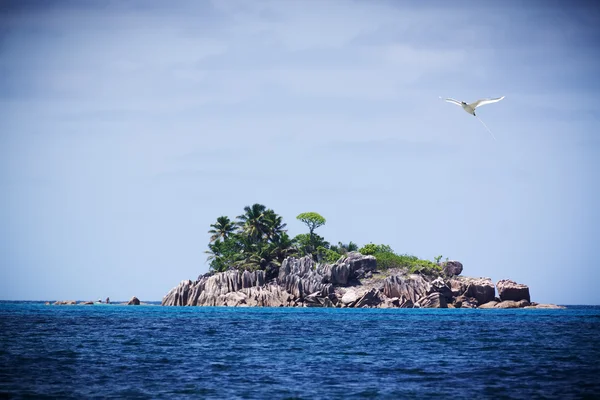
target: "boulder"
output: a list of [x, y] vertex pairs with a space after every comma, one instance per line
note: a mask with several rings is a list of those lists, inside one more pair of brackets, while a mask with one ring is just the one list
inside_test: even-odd
[[531, 303], [533, 304], [529, 306], [525, 306], [524, 308], [531, 309], [533, 308], [538, 309], [566, 309], [566, 307], [553, 304], [543, 304]]
[[368, 255], [363, 255], [358, 252], [349, 252], [346, 256], [341, 258], [335, 264], [325, 264], [317, 268], [318, 273], [322, 275], [323, 283], [330, 283], [338, 285], [347, 285], [349, 281], [359, 279], [376, 270], [376, 260], [374, 256]]
[[323, 307], [324, 302], [324, 298], [319, 291], [304, 297], [304, 305], [307, 307]]
[[455, 300], [453, 304], [454, 304], [455, 308], [477, 308], [479, 304], [479, 303], [476, 298], [464, 296], [465, 295], [461, 296], [458, 296]]
[[137, 297], [133, 296], [127, 304], [128, 305], [140, 305], [140, 301]]
[[373, 288], [358, 299], [354, 305], [355, 308], [370, 308], [379, 306], [383, 301], [382, 297], [379, 290]]
[[353, 290], [349, 290], [344, 293], [344, 294], [341, 299], [342, 304], [348, 305], [353, 303], [357, 301], [358, 297], [355, 291]]
[[494, 308], [504, 309], [513, 308], [519, 308], [519, 303], [515, 301], [509, 300], [505, 301], [503, 301], [499, 303], [496, 304]]
[[446, 261], [441, 264], [443, 273], [447, 276], [452, 276], [459, 275], [462, 273], [463, 269], [463, 264], [458, 261]]
[[[322, 306], [326, 308], [332, 308], [336, 307], [336, 306], [333, 300], [330, 299], [330, 297], [324, 297], [322, 302]], [[334, 298], [335, 300], [335, 297]]]
[[402, 299], [398, 307], [401, 308], [414, 308], [415, 306], [413, 302], [409, 299]]
[[350, 276], [354, 279], [359, 279], [372, 272], [376, 270], [377, 265], [376, 258], [371, 255], [364, 255], [358, 252], [350, 252], [346, 254], [346, 258], [339, 261], [343, 264], [347, 264], [352, 272]]
[[474, 298], [476, 299], [478, 304], [484, 304], [495, 299], [495, 287], [490, 278], [455, 277], [449, 280], [449, 286], [454, 297], [458, 297], [462, 296]]
[[495, 294], [495, 288], [490, 278], [478, 278], [474, 279], [470, 279], [468, 287], [465, 293], [465, 297], [472, 297], [476, 299], [479, 304], [484, 304], [490, 301], [494, 300]]
[[439, 277], [429, 283], [429, 287], [426, 293], [429, 294], [436, 292], [440, 293], [441, 295], [445, 297], [447, 301], [451, 300], [453, 296], [453, 293], [451, 289], [441, 277]]
[[402, 299], [402, 302], [410, 301], [413, 305], [421, 298], [427, 296], [427, 293], [430, 288], [429, 283], [420, 275], [411, 275], [406, 276], [398, 275], [391, 275], [384, 280], [383, 289], [383, 294], [389, 298], [397, 298]]
[[462, 278], [461, 279], [457, 278], [453, 278], [448, 281], [448, 284], [451, 290], [454, 297], [457, 297], [463, 295], [466, 291], [468, 289], [469, 283], [466, 279]]
[[77, 302], [73, 300], [70, 300], [66, 301], [57, 301], [53, 304], [56, 305], [76, 305], [77, 303]]
[[495, 306], [499, 303], [495, 301], [491, 301], [489, 302], [488, 302], [479, 306], [478, 308], [483, 309], [488, 309], [495, 308]]
[[530, 303], [530, 296], [529, 289], [527, 285], [517, 283], [511, 280], [501, 280], [497, 282], [498, 292], [499, 296], [502, 301], [510, 300], [515, 301], [526, 300]]
[[447, 304], [446, 299], [442, 294], [438, 292], [434, 292], [425, 297], [421, 298], [415, 305], [415, 307], [426, 308], [448, 308]]
[[400, 307], [400, 299], [396, 298], [388, 298], [382, 295], [381, 296], [383, 300], [379, 305], [379, 308], [396, 308]]
[[531, 304], [529, 301], [525, 300], [521, 300], [517, 302], [519, 307], [522, 308], [532, 305]]

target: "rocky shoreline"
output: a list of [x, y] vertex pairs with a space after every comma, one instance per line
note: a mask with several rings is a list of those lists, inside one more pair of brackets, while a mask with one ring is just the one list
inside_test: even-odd
[[479, 308], [483, 309], [530, 308], [565, 308], [557, 305], [531, 302], [528, 286], [508, 280], [501, 280], [494, 285], [490, 278], [474, 278], [462, 276], [463, 265], [457, 261], [440, 262], [443, 272], [438, 276], [411, 274], [401, 268], [378, 271], [375, 257], [354, 252], [350, 252], [333, 264], [315, 264], [311, 257], [288, 257], [282, 263], [277, 278], [267, 282], [263, 270], [251, 271], [229, 270], [225, 272], [200, 275], [196, 281], [184, 280], [165, 295], [161, 304], [165, 306], [304, 307], [373, 308]]

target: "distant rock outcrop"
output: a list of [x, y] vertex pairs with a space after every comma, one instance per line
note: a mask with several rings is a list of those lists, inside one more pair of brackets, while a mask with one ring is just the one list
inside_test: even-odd
[[72, 300], [69, 300], [65, 301], [57, 301], [52, 304], [56, 305], [76, 305], [77, 303], [76, 301]]
[[531, 303], [531, 305], [529, 306], [523, 307], [529, 309], [535, 308], [533, 309], [565, 309], [566, 307], [558, 305], [552, 304], [545, 304]]
[[140, 301], [137, 297], [133, 296], [131, 299], [127, 304], [128, 305], [140, 305]]

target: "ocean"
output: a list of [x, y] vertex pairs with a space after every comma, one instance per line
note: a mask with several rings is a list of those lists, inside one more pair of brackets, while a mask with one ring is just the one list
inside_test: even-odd
[[397, 399], [438, 397], [455, 399], [478, 398], [600, 398], [600, 306], [571, 306], [564, 310], [522, 309], [497, 310], [457, 309], [360, 309], [180, 307], [105, 305], [54, 306], [36, 302], [0, 302], [0, 398], [141, 398], [260, 399], [342, 399], [365, 398]]

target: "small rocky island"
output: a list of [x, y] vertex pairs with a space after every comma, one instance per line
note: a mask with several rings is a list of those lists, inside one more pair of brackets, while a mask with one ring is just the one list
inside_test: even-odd
[[438, 262], [440, 272], [434, 273], [429, 270], [415, 273], [403, 268], [378, 269], [376, 256], [351, 251], [333, 263], [314, 263], [312, 256], [286, 257], [279, 268], [277, 276], [269, 280], [265, 270], [247, 270], [231, 269], [221, 272], [212, 272], [199, 276], [196, 281], [185, 280], [166, 294], [162, 301], [162, 306], [216, 306], [313, 307], [364, 308], [479, 308], [483, 309], [500, 308], [565, 308], [560, 306], [531, 302], [528, 286], [508, 280], [501, 280], [494, 285], [490, 278], [475, 278], [462, 276], [463, 266], [459, 261]]

